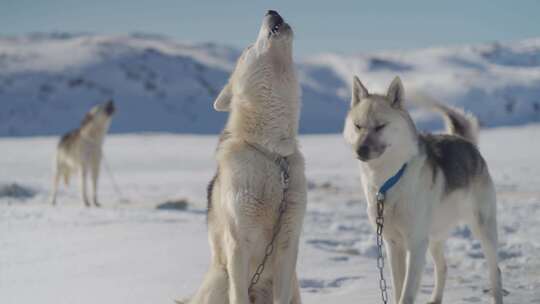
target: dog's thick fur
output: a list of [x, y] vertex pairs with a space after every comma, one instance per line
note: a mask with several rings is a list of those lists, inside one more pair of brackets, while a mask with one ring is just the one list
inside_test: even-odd
[[432, 103], [444, 116], [449, 134], [419, 134], [403, 104], [404, 90], [400, 79], [396, 77], [390, 86], [386, 95], [370, 94], [358, 78], [354, 76], [351, 108], [346, 118], [344, 137], [353, 148], [360, 161], [362, 185], [368, 204], [368, 213], [373, 226], [377, 215], [375, 195], [381, 185], [398, 171], [404, 163], [408, 164], [404, 174], [397, 184], [387, 193], [384, 210], [384, 227], [383, 234], [391, 268], [396, 303], [405, 304], [414, 303], [424, 266], [428, 248], [435, 263], [435, 284], [430, 303], [441, 303], [447, 270], [443, 251], [444, 243], [451, 229], [459, 222], [467, 223], [474, 235], [480, 240], [487, 262], [494, 303], [502, 304], [502, 279], [497, 263], [497, 227], [495, 190], [488, 168], [477, 147], [478, 122], [471, 116], [467, 116], [460, 110], [439, 104]]
[[[222, 303], [241, 304], [300, 303], [300, 295], [296, 272], [298, 245], [306, 204], [306, 186], [303, 157], [298, 148], [296, 139], [299, 121], [300, 91], [292, 58], [292, 30], [275, 11], [269, 11], [265, 16], [256, 42], [245, 50], [239, 59], [230, 79], [217, 98], [214, 104], [215, 110], [231, 112], [217, 150], [218, 171], [208, 188], [208, 227], [212, 258], [210, 267], [199, 290], [189, 303], [204, 304]], [[273, 253], [268, 260], [261, 278], [252, 291], [248, 292], [251, 278], [265, 254], [265, 248], [271, 239], [278, 214], [278, 209], [284, 194], [280, 176], [281, 171], [274, 157], [286, 157], [290, 169], [290, 186], [285, 195], [287, 207]]]
[[93, 107], [86, 115], [81, 123], [80, 127], [65, 134], [58, 143], [53, 181], [53, 186], [51, 196], [51, 204], [56, 205], [56, 200], [58, 187], [61, 179], [68, 185], [72, 175], [78, 173], [80, 180], [81, 196], [82, 200], [86, 206], [90, 206], [90, 202], [87, 195], [87, 176], [90, 174], [92, 190], [92, 201], [95, 206], [100, 206], [97, 195], [98, 180], [102, 155], [102, 147], [105, 136], [108, 131], [115, 109], [113, 101], [108, 101], [106, 103]]

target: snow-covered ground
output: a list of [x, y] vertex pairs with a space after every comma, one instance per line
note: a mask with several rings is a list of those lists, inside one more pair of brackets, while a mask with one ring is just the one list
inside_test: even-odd
[[[60, 192], [56, 209], [46, 204], [50, 182], [52, 157], [57, 138], [0, 138], [0, 246], [0, 304], [43, 303], [65, 304], [126, 303], [172, 303], [173, 299], [188, 296], [196, 290], [208, 265], [209, 259], [205, 219], [205, 187], [214, 172], [215, 164], [212, 156], [217, 140], [216, 136], [196, 136], [161, 134], [110, 135], [104, 147], [107, 159], [122, 193], [116, 193], [105, 170], [101, 180], [101, 209], [82, 207], [75, 185]], [[355, 160], [339, 135], [302, 136], [300, 141], [307, 160], [307, 176], [310, 181], [309, 204], [302, 236], [298, 270], [305, 303], [380, 303], [374, 255], [375, 251], [373, 232], [368, 223]], [[509, 293], [505, 303], [540, 303], [540, 125], [492, 129], [481, 132], [481, 148], [489, 164], [498, 189], [499, 205], [500, 256], [505, 288]], [[445, 298], [447, 303], [489, 303], [489, 298], [482, 290], [487, 287], [487, 271], [479, 246], [466, 229], [460, 228], [454, 232], [447, 245], [447, 254], [450, 266]], [[162, 202], [184, 198], [190, 203], [186, 211], [156, 210], [156, 206]], [[423, 282], [418, 303], [426, 303], [432, 286], [432, 267], [429, 263]], [[33, 191], [6, 191], [5, 186], [13, 183]], [[19, 197], [36, 195], [25, 200]]]

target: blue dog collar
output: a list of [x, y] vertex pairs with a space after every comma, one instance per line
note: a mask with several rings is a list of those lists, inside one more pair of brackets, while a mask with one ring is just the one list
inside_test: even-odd
[[391, 189], [400, 179], [403, 175], [407, 166], [407, 163], [404, 163], [403, 165], [397, 173], [385, 181], [376, 194], [376, 197], [377, 201], [384, 201], [386, 196], [387, 191]]

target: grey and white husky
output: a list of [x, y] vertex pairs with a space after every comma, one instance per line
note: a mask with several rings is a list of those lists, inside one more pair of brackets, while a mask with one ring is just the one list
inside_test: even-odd
[[62, 136], [58, 144], [57, 149], [55, 167], [51, 197], [51, 204], [55, 205], [58, 187], [62, 178], [67, 186], [72, 175], [78, 173], [80, 180], [80, 188], [82, 200], [86, 206], [90, 206], [90, 202], [87, 195], [87, 176], [90, 175], [92, 188], [92, 201], [95, 206], [100, 206], [97, 195], [98, 180], [102, 155], [102, 147], [105, 136], [108, 131], [115, 108], [112, 100], [93, 107], [85, 116], [79, 128], [71, 131]]
[[414, 303], [418, 290], [425, 262], [426, 250], [430, 252], [435, 265], [435, 284], [430, 303], [441, 303], [447, 270], [443, 249], [450, 230], [459, 222], [465, 222], [471, 229], [475, 237], [480, 240], [487, 262], [494, 303], [502, 304], [502, 281], [497, 259], [497, 226], [495, 190], [487, 165], [477, 147], [478, 122], [475, 118], [458, 109], [436, 103], [432, 103], [444, 116], [448, 134], [420, 134], [404, 106], [404, 89], [400, 79], [396, 77], [385, 94], [370, 94], [358, 78], [354, 77], [350, 110], [347, 116], [343, 134], [346, 140], [352, 147], [360, 163], [362, 186], [368, 205], [368, 214], [374, 226], [377, 215], [377, 193], [382, 185], [399, 171], [403, 173], [397, 183], [387, 192], [384, 204], [384, 226], [383, 235], [391, 267], [395, 299], [396, 303], [405, 304]]
[[[299, 122], [300, 92], [292, 56], [293, 33], [291, 28], [276, 11], [268, 11], [264, 18], [256, 42], [242, 53], [229, 80], [215, 101], [214, 106], [216, 110], [230, 112], [227, 124], [220, 140], [216, 155], [218, 166], [217, 174], [208, 187], [208, 220], [209, 240], [212, 254], [210, 267], [199, 290], [189, 303], [198, 304], [228, 303], [235, 304], [255, 303], [260, 304], [300, 304], [300, 294], [296, 271], [299, 238], [306, 206], [306, 183], [304, 173], [304, 161], [296, 140]], [[258, 283], [250, 288], [251, 279], [261, 262], [272, 238], [283, 199], [287, 206], [282, 217], [281, 227], [274, 244], [274, 249], [267, 261]], [[288, 164], [289, 181], [288, 190], [284, 192], [283, 171], [276, 160], [285, 160]]]

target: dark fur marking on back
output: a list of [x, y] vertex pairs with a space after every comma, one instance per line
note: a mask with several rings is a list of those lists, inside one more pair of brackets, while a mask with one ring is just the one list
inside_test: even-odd
[[90, 123], [93, 119], [93, 115], [90, 113], [86, 113], [80, 125], [80, 127], [81, 129], [85, 127], [86, 125], [90, 124]]
[[[207, 186], [207, 220], [212, 210], [212, 201], [213, 197], [212, 192], [219, 175], [219, 168], [218, 168], [215, 174]], [[218, 150], [222, 143], [231, 137], [231, 133], [227, 130], [226, 129], [221, 132], [218, 142], [218, 145], [216, 149]]]
[[211, 180], [207, 186], [207, 215], [211, 212], [212, 208], [212, 194], [214, 186], [219, 174], [219, 170], [218, 170]]
[[485, 162], [475, 145], [459, 136], [451, 135], [446, 135], [424, 134], [420, 136], [420, 142], [427, 156], [427, 161], [432, 170], [433, 178], [433, 182], [435, 182], [438, 169], [441, 170], [445, 178], [445, 193], [449, 193], [461, 188], [465, 187], [470, 184], [474, 177], [478, 176], [485, 168]]
[[83, 129], [86, 125], [90, 124], [93, 119], [93, 115], [89, 112], [87, 113], [86, 113], [83, 119], [80, 124], [80, 127], [76, 129], [72, 130], [68, 132], [62, 136], [59, 142], [59, 146], [70, 147], [75, 142], [77, 137], [79, 137], [81, 129]]
[[74, 129], [63, 135], [60, 140], [58, 146], [60, 147], [64, 147], [68, 148], [73, 145], [78, 137], [79, 137], [80, 129]]

